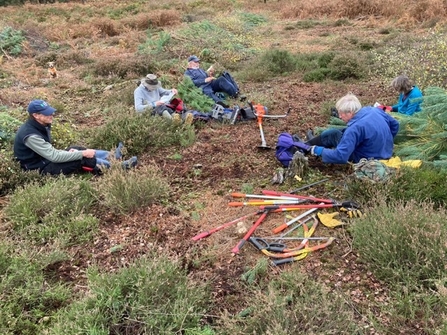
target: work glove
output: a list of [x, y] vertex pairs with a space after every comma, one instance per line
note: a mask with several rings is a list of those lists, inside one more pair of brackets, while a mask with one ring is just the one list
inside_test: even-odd
[[310, 149], [310, 154], [314, 156], [321, 156], [324, 148], [319, 146], [311, 146]]

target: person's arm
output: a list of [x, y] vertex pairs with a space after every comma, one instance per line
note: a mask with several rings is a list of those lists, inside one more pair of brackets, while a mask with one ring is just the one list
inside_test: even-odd
[[42, 137], [36, 135], [32, 135], [27, 137], [24, 144], [39, 155], [53, 163], [60, 163], [73, 161], [77, 160], [81, 160], [84, 156], [87, 157], [86, 152], [91, 149], [80, 151], [76, 151], [70, 152], [68, 151], [55, 149], [50, 143], [45, 141]]
[[323, 163], [346, 164], [360, 141], [357, 134], [347, 127], [342, 137], [340, 142], [335, 149], [331, 149], [323, 148], [321, 155]]
[[206, 72], [200, 69], [188, 69], [185, 71], [185, 75], [189, 76], [193, 82], [195, 86], [200, 87], [206, 84], [207, 83], [206, 80], [208, 76]]
[[137, 88], [134, 92], [134, 98], [135, 110], [138, 112], [142, 112], [146, 110], [155, 108], [155, 102], [151, 102], [147, 101], [146, 96], [145, 96], [143, 91], [139, 88]]
[[393, 117], [386, 113], [385, 114], [384, 118], [385, 117], [391, 132], [393, 138], [396, 136], [399, 130], [399, 122]]

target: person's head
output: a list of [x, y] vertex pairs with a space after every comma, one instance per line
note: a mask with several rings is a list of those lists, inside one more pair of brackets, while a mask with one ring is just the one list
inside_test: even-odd
[[405, 75], [401, 75], [393, 79], [392, 83], [391, 81], [391, 85], [397, 92], [401, 93], [405, 93], [404, 94], [408, 92], [412, 89], [413, 86], [409, 78]]
[[34, 119], [39, 123], [45, 126], [49, 125], [51, 124], [53, 120], [53, 115], [55, 111], [56, 113], [56, 109], [50, 106], [46, 101], [38, 99], [34, 100], [32, 100], [29, 104], [27, 110], [29, 114], [30, 118]]
[[191, 68], [196, 69], [200, 67], [200, 59], [195, 55], [192, 55], [187, 58], [188, 63], [188, 68]]
[[348, 94], [339, 99], [336, 104], [336, 108], [338, 112], [339, 116], [344, 122], [348, 122], [362, 107], [361, 103], [355, 95], [351, 93], [348, 93]]
[[155, 74], [148, 74], [146, 77], [141, 80], [142, 85], [148, 90], [151, 91], [153, 91], [162, 86], [160, 82]]

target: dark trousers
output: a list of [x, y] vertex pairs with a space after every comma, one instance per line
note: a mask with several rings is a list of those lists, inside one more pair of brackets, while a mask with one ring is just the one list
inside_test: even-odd
[[336, 148], [341, 139], [344, 131], [346, 129], [338, 129], [332, 128], [330, 129], [325, 130], [318, 136], [317, 136], [306, 142], [306, 144], [320, 146], [327, 148]]
[[59, 163], [50, 163], [48, 164], [40, 170], [40, 173], [43, 174], [57, 175], [61, 174], [68, 175], [74, 173], [82, 173], [88, 171], [95, 173], [95, 170], [98, 169], [96, 165], [96, 158], [82, 158], [82, 160], [78, 160], [69, 162]]
[[224, 72], [221, 76], [214, 80], [207, 86], [203, 88], [203, 93], [210, 97], [216, 102], [223, 100], [214, 93], [221, 92], [225, 93], [231, 97], [236, 97], [239, 92], [239, 88], [233, 78], [228, 72]]

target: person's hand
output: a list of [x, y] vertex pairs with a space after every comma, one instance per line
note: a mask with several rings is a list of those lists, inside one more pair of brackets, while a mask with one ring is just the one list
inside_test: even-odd
[[316, 156], [321, 156], [324, 148], [319, 146], [311, 146], [310, 151], [311, 155]]
[[93, 158], [95, 156], [96, 152], [94, 149], [87, 149], [82, 151], [82, 156], [86, 158]]
[[207, 83], [215, 79], [213, 76], [209, 76], [211, 77], [207, 77], [205, 80], [206, 84]]
[[173, 88], [171, 90], [174, 95], [178, 94], [178, 93], [177, 89]]

